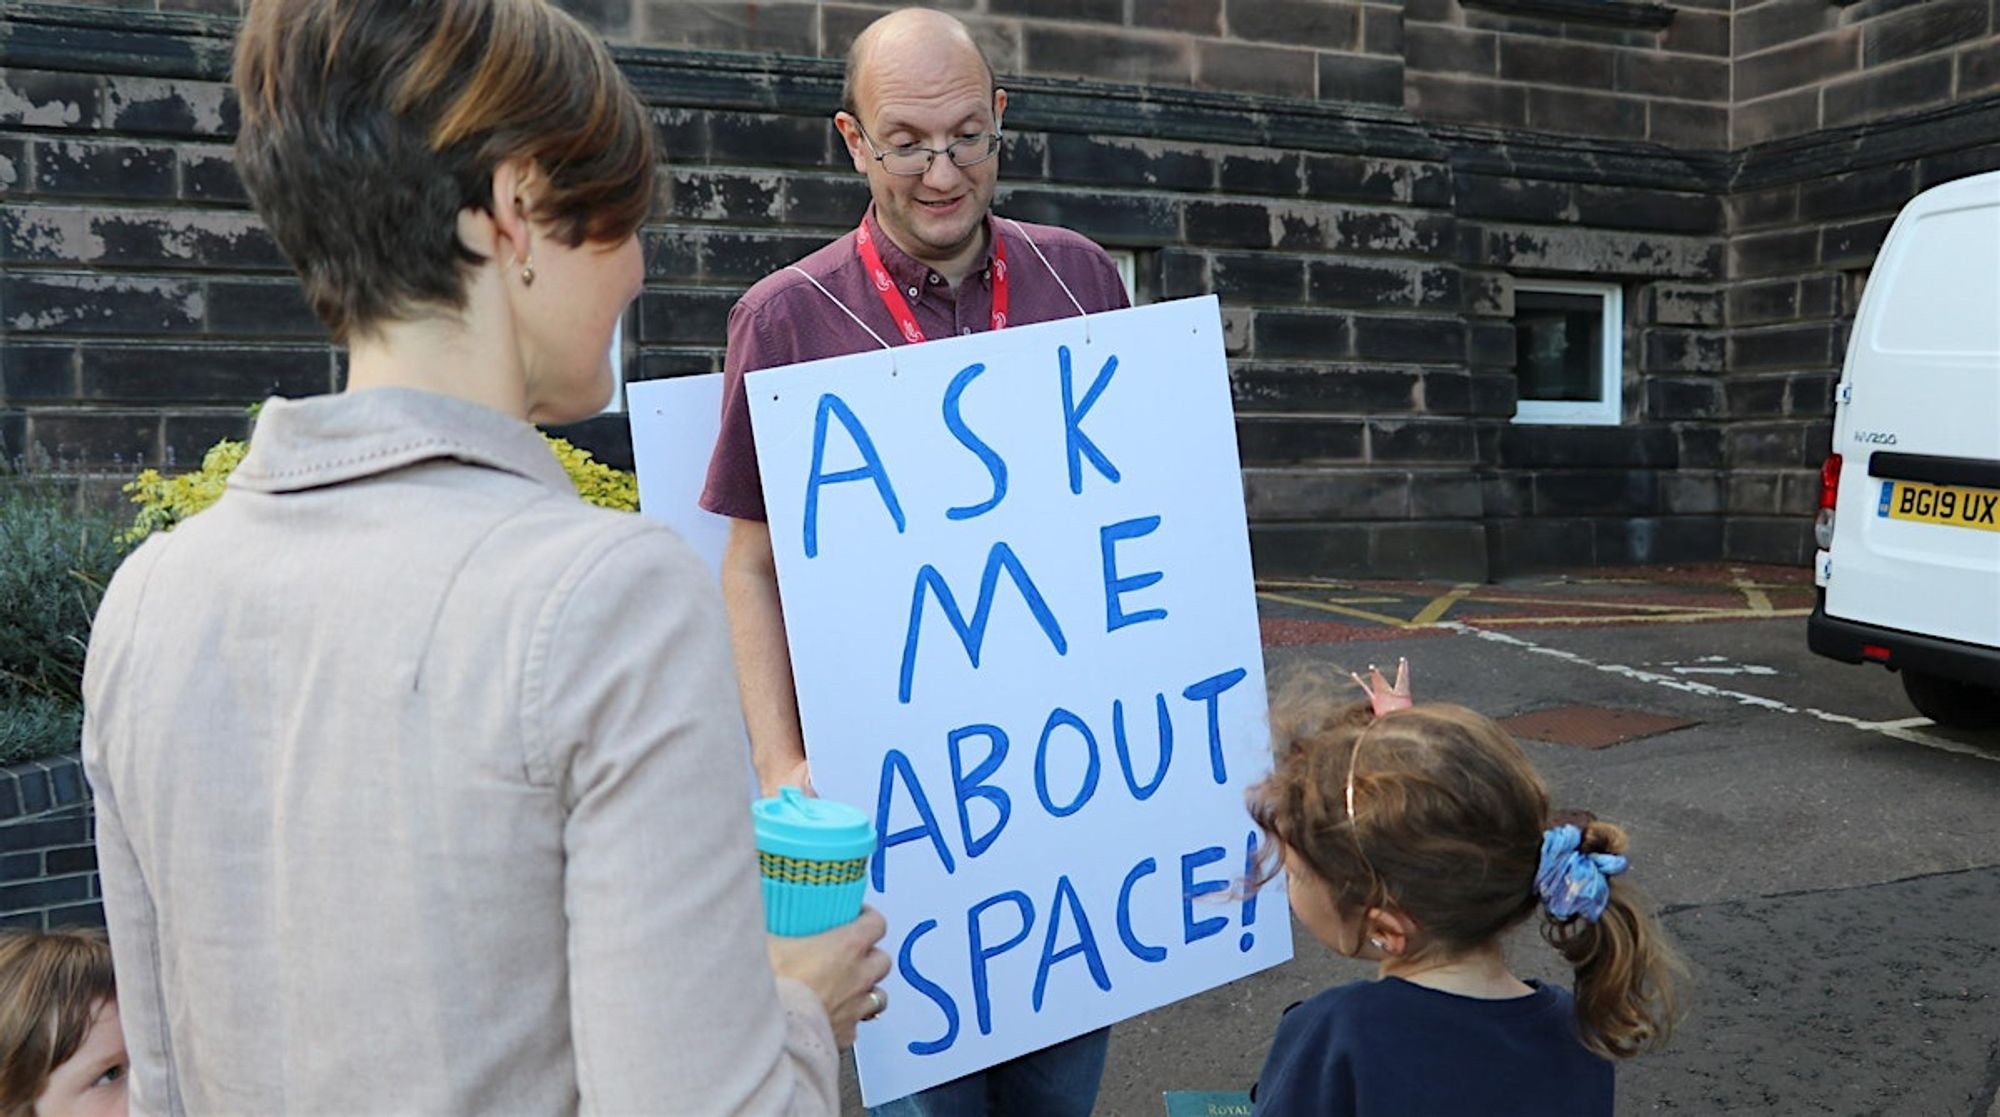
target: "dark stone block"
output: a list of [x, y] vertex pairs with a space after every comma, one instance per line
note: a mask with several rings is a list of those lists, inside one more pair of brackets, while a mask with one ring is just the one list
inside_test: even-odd
[[1480, 481], [1476, 476], [1465, 472], [1453, 471], [1448, 473], [1422, 472], [1411, 475], [1410, 514], [1413, 519], [1474, 519], [1484, 515], [1484, 503]]
[[1536, 129], [1567, 133], [1579, 133], [1597, 136], [1624, 137], [1643, 134], [1646, 124], [1646, 102], [1637, 98], [1578, 92], [1542, 87], [1529, 87], [1527, 93], [1527, 125]]
[[1724, 428], [1710, 425], [1683, 425], [1675, 428], [1674, 433], [1679, 446], [1678, 461], [1682, 469], [1705, 469], [1720, 468], [1727, 464], [1724, 440]]
[[1667, 52], [1708, 55], [1725, 58], [1731, 53], [1730, 16], [1727, 11], [1705, 12], [1691, 11], [1688, 4], [1682, 4], [1669, 25], [1659, 38], [1659, 49]]
[[1741, 285], [1731, 289], [1728, 296], [1729, 317], [1732, 323], [1739, 326], [1793, 320], [1800, 316], [1798, 281], [1785, 279], [1771, 282]]
[[29, 402], [74, 399], [77, 391], [75, 347], [67, 343], [42, 344], [11, 341], [0, 349], [0, 398], [16, 405]]
[[1752, 278], [1801, 272], [1816, 264], [1819, 245], [1819, 231], [1815, 228], [1804, 228], [1771, 233], [1737, 237], [1731, 242], [1729, 250], [1732, 258], [1732, 274], [1740, 278]]
[[1109, 30], [1089, 30], [1043, 24], [1027, 24], [1021, 36], [1026, 72], [1087, 77], [1098, 80], [1142, 84], [1190, 85], [1193, 80], [1192, 39], [1184, 36], [1138, 37]]
[[1841, 13], [1838, 7], [1823, 0], [1770, 0], [1762, 4], [1751, 6], [1736, 14], [1734, 49], [1738, 57], [1750, 55], [1780, 44], [1792, 42], [1838, 26]]
[[1410, 70], [1443, 74], [1494, 75], [1498, 73], [1498, 36], [1492, 33], [1467, 31], [1456, 28], [1407, 22], [1404, 30], [1405, 60]]
[[1829, 226], [1822, 230], [1820, 261], [1825, 266], [1849, 267], [1866, 266], [1872, 264], [1894, 221], [1893, 215]]
[[669, 166], [702, 161], [709, 151], [709, 112], [702, 109], [678, 106], [652, 105], [648, 109], [655, 128], [660, 157]]
[[1798, 219], [1800, 188], [1796, 184], [1771, 189], [1729, 195], [1728, 204], [1735, 228], [1740, 230], [1789, 223]]
[[246, 440], [253, 424], [241, 408], [233, 408], [223, 413], [169, 413], [162, 422], [162, 465], [170, 469], [189, 468], [201, 462], [209, 449], [222, 440]]
[[737, 289], [682, 288], [649, 288], [640, 295], [638, 340], [647, 344], [703, 343], [718, 344], [725, 338], [728, 311], [742, 292]]
[[1795, 519], [1729, 517], [1724, 526], [1724, 559], [1733, 561], [1760, 562], [1802, 566], [1809, 562], [1813, 551], [1811, 540], [1812, 521], [1803, 518]]
[[1720, 199], [1714, 195], [1662, 191], [1631, 187], [1602, 187], [1578, 186], [1575, 192], [1577, 221], [1592, 226], [1692, 234], [1716, 234], [1724, 231], [1725, 217]]
[[1504, 178], [1475, 174], [1458, 174], [1455, 183], [1455, 212], [1465, 217], [1481, 217], [1528, 223], [1559, 223], [1575, 220], [1571, 187], [1565, 183]]
[[1647, 137], [1651, 142], [1682, 150], [1702, 150], [1719, 151], [1729, 147], [1729, 109], [1719, 106], [1713, 107], [1666, 101], [1653, 101], [1648, 103], [1648, 126]]
[[1732, 147], [1739, 148], [1809, 132], [1819, 127], [1821, 91], [1818, 87], [1809, 87], [1747, 103], [1739, 103], [1733, 110], [1731, 124]]
[[1404, 13], [1397, 9], [1371, 6], [1363, 9], [1363, 49], [1366, 53], [1401, 57], [1404, 51], [1403, 31], [1404, 27]]
[[1410, 170], [1409, 200], [1414, 205], [1432, 208], [1453, 206], [1454, 192], [1453, 174], [1448, 167], [1435, 164], [1418, 164]]
[[1360, 43], [1360, 4], [1315, 0], [1226, 0], [1226, 18], [1230, 33], [1243, 39], [1292, 44], [1336, 51], [1353, 51]]
[[1494, 576], [1501, 577], [1530, 572], [1589, 566], [1595, 562], [1595, 531], [1590, 521], [1579, 519], [1539, 519], [1488, 521], [1487, 532]]
[[1720, 417], [1724, 412], [1723, 393], [1717, 381], [1705, 378], [1676, 379], [1649, 377], [1646, 383], [1646, 414], [1651, 419], [1710, 419]]
[[722, 367], [722, 350], [693, 348], [689, 349], [644, 349], [639, 354], [636, 369], [628, 370], [628, 383], [690, 375], [698, 375], [719, 371]]
[[[1314, 199], [1389, 202], [1401, 200], [1410, 190], [1410, 170], [1404, 165], [1387, 163], [1350, 155], [1308, 155], [1304, 161], [1305, 193]], [[1446, 181], [1446, 190], [1449, 191], [1449, 172], [1440, 170]]]
[[1803, 183], [1800, 188], [1798, 217], [1811, 221], [1819, 221], [1863, 214], [1891, 213], [1900, 208], [1914, 192], [1914, 166], [1908, 162], [1894, 166], [1871, 169]]
[[[2000, 142], [1922, 158], [1918, 164], [1916, 188], [1920, 190], [1961, 178], [2000, 169]], [[1964, 71], [1969, 68], [1969, 59], [1961, 59], [1961, 84]], [[1996, 60], [2000, 62], [2000, 40], [1995, 40]]]
[[44, 195], [75, 197], [132, 199], [174, 198], [175, 192], [175, 159], [172, 147], [76, 140], [34, 142], [35, 190]]
[[1027, 178], [1046, 179], [1047, 170], [1049, 137], [1043, 134], [1014, 131], [1004, 133], [1000, 155], [1003, 177], [1017, 179]]
[[1670, 430], [1660, 427], [1580, 427], [1534, 424], [1509, 426], [1501, 430], [1498, 463], [1509, 468], [1577, 468], [1581, 467], [1672, 468], [1677, 464], [1677, 446]]
[[1441, 76], [1411, 71], [1405, 77], [1406, 102], [1408, 109], [1421, 119], [1455, 123], [1518, 128], [1526, 127], [1529, 121], [1528, 102], [1525, 87], [1466, 78]]
[[1124, 6], [1121, 0], [989, 0], [988, 9], [992, 14], [1109, 23], [1116, 24], [1122, 22]]
[[1834, 408], [1833, 392], [1839, 378], [1835, 372], [1795, 375], [1787, 379], [1786, 412], [1794, 416], [1821, 418], [1830, 418]]
[[1926, 0], [1926, 2], [1869, 23], [1863, 29], [1862, 64], [1870, 68], [1930, 53], [1983, 36], [1989, 31], [1991, 15], [1988, 0]]
[[1352, 324], [1355, 354], [1363, 359], [1399, 362], [1457, 362], [1464, 358], [1466, 342], [1464, 323], [1456, 319], [1401, 318], [1355, 316]]
[[844, 231], [858, 226], [871, 198], [865, 178], [850, 176], [837, 178], [788, 176], [785, 187], [784, 213], [787, 224], [836, 228]]
[[1992, 91], [1996, 86], [2000, 86], [2000, 39], [1959, 51], [1959, 96], [1966, 97]]
[[49, 850], [46, 855], [47, 873], [52, 876], [94, 871], [98, 867], [95, 847], [86, 846]]
[[1611, 515], [1630, 516], [1654, 514], [1658, 509], [1657, 472], [1650, 470], [1605, 471], [1595, 470], [1563, 471], [1538, 473], [1533, 481], [1536, 515]]
[[240, 126], [240, 114], [234, 90], [227, 83], [120, 76], [108, 77], [103, 96], [108, 128], [124, 133], [210, 138], [234, 136]]
[[245, 214], [198, 211], [119, 210], [98, 213], [89, 220], [89, 231], [98, 243], [98, 255], [90, 261], [99, 265], [171, 268], [207, 268], [247, 271], [291, 272], [290, 264], [261, 224]]
[[1758, 466], [1780, 466], [1797, 467], [1820, 464], [1817, 459], [1808, 462], [1805, 450], [1805, 429], [1799, 423], [1781, 424], [1746, 424], [1727, 428], [1725, 436], [1727, 459], [1731, 467], [1737, 469]]
[[1254, 303], [1296, 303], [1302, 300], [1305, 289], [1305, 263], [1300, 257], [1255, 253], [1217, 253], [1212, 262], [1213, 290], [1225, 300]]
[[1207, 257], [1203, 253], [1174, 248], [1164, 248], [1153, 254], [1157, 270], [1156, 291], [1159, 299], [1169, 299], [1186, 297], [1209, 293], [1213, 288], [1209, 278]]
[[326, 338], [328, 333], [307, 302], [301, 285], [295, 281], [235, 281], [213, 280], [206, 283], [208, 331], [212, 333], [249, 337]]
[[1133, 6], [1132, 15], [1133, 26], [1156, 28], [1198, 35], [1212, 36], [1221, 35], [1222, 0], [1154, 0], [1149, 3]]
[[1310, 98], [1315, 94], [1316, 58], [1311, 50], [1255, 45], [1204, 39], [1195, 42], [1197, 83], [1201, 88], [1300, 99]]
[[1304, 311], [1263, 311], [1256, 315], [1252, 331], [1254, 352], [1261, 357], [1299, 357], [1320, 360], [1334, 359], [1351, 353], [1351, 332], [1348, 316]]
[[1498, 55], [1500, 77], [1504, 80], [1543, 85], [1555, 85], [1607, 90], [1613, 86], [1615, 53], [1603, 47], [1591, 44], [1509, 36], [1500, 39]]
[[1823, 123], [1830, 128], [1892, 114], [1907, 112], [1918, 107], [1948, 100], [1952, 95], [1953, 63], [1950, 57], [1938, 57], [1903, 64], [1827, 86], [1823, 92]]
[[1661, 507], [1663, 512], [1676, 515], [1715, 515], [1723, 510], [1721, 474], [1710, 472], [1680, 471], [1661, 475], [1659, 482]]
[[1480, 523], [1436, 523], [1382, 524], [1372, 528], [1370, 559], [1377, 577], [1391, 571], [1406, 577], [1450, 579], [1456, 581], [1483, 582], [1489, 577], [1486, 532]]
[[1406, 517], [1409, 504], [1409, 475], [1399, 472], [1297, 469], [1254, 469], [1244, 472], [1246, 508], [1252, 522], [1285, 521], [1399, 519]]
[[1319, 462], [1358, 462], [1364, 457], [1364, 426], [1359, 421], [1275, 416], [1238, 417], [1237, 429], [1239, 451], [1244, 466], [1264, 466]]
[[233, 159], [224, 151], [214, 151], [185, 147], [179, 150], [181, 184], [180, 197], [190, 200], [230, 202], [248, 204], [248, 195], [235, 169]]
[[0, 275], [0, 307], [4, 307], [5, 326], [12, 333], [160, 334], [190, 332], [201, 328], [204, 302], [201, 285], [186, 281], [119, 276], [18, 272]]
[[1191, 201], [1186, 204], [1185, 219], [1188, 243], [1248, 248], [1269, 248], [1273, 245], [1271, 213], [1264, 206], [1252, 203]]
[[1432, 422], [1382, 419], [1369, 422], [1369, 460], [1379, 463], [1441, 462], [1471, 462], [1477, 459], [1474, 428], [1466, 422]]
[[690, 280], [700, 276], [702, 233], [687, 229], [666, 230], [655, 228], [641, 230], [641, 243], [645, 261], [644, 272], [647, 279], [653, 281]]
[[80, 757], [71, 755], [48, 759], [43, 762], [47, 768], [54, 800], [59, 805], [71, 805], [80, 803], [90, 798], [90, 789], [84, 778]]
[[1722, 291], [1680, 284], [1662, 282], [1648, 285], [1643, 292], [1640, 308], [1640, 324], [1718, 327], [1725, 323], [1725, 298]]
[[1844, 285], [1842, 277], [1837, 275], [1820, 275], [1804, 278], [1799, 285], [1798, 315], [1805, 318], [1829, 317], [1846, 313], [1847, 309], [1843, 295]]
[[89, 840], [85, 821], [80, 811], [72, 809], [45, 819], [11, 823], [0, 829], [0, 846], [13, 851], [26, 851], [79, 845]]
[[1313, 261], [1309, 268], [1309, 298], [1315, 305], [1366, 308], [1412, 307], [1416, 301], [1415, 274], [1407, 265], [1347, 260]]
[[817, 5], [759, 4], [752, 6], [726, 0], [675, 0], [665, 3], [655, 1], [646, 6], [645, 32], [653, 41], [714, 50], [773, 52], [812, 56], [818, 48]]
[[1063, 226], [1109, 246], [1167, 245], [1181, 242], [1179, 201], [1164, 197], [1126, 192], [1079, 192], [1032, 188], [1018, 188], [1007, 191], [1004, 202], [1007, 214], [1019, 220]]
[[630, 31], [632, 10], [635, 0], [563, 0], [561, 7], [600, 35], [622, 37]]
[[1830, 364], [1833, 327], [1825, 323], [1804, 326], [1736, 332], [1730, 340], [1729, 368], [1733, 372], [1754, 371], [1787, 368], [1819, 368]]
[[1725, 368], [1727, 348], [1722, 335], [1701, 331], [1661, 328], [1644, 331], [1642, 338], [1642, 369], [1649, 372], [1720, 372]]
[[1794, 42], [1775, 50], [1745, 58], [1740, 48], [1733, 66], [1734, 96], [1739, 103], [1811, 85], [1859, 69], [1860, 37], [1858, 30], [1848, 29], [1836, 33]]
[[1262, 364], [1245, 362], [1232, 368], [1232, 393], [1239, 411], [1307, 412], [1360, 414], [1380, 412], [1408, 413], [1418, 409], [1416, 395], [1421, 375], [1412, 370], [1347, 366], [1334, 367]]
[[187, 346], [87, 344], [79, 348], [80, 398], [96, 402], [247, 404], [274, 395], [293, 398], [326, 392], [330, 386], [330, 361], [324, 347], [211, 345]]
[[[703, 277], [710, 281], [751, 283], [802, 258], [824, 245], [825, 238], [815, 235], [791, 236], [768, 236], [747, 232], [711, 231], [699, 237]], [[648, 269], [649, 278], [668, 278], [656, 270]]]
[[1518, 383], [1512, 372], [1503, 374], [1474, 374], [1470, 377], [1472, 389], [1472, 414], [1488, 418], [1510, 418], [1516, 413], [1518, 400]]
[[834, 140], [836, 134], [831, 123], [826, 118], [726, 112], [710, 113], [709, 126], [710, 155], [714, 161], [763, 166], [833, 167], [836, 150], [842, 166], [846, 164], [845, 148]]
[[668, 175], [668, 216], [681, 220], [754, 223], [762, 225], [778, 221], [782, 212], [781, 181], [773, 174], [755, 175], [698, 168], [675, 168]]
[[100, 94], [103, 78], [89, 74], [8, 68], [0, 70], [0, 126], [58, 130], [73, 132], [98, 129], [102, 121]]
[[[1321, 101], [1386, 105], [1401, 109], [1403, 102], [1405, 67], [1398, 58], [1363, 58], [1322, 52], [1318, 57], [1318, 96]], [[1371, 15], [1384, 9], [1369, 8]]]
[[1302, 159], [1296, 152], [1260, 152], [1253, 154], [1230, 153], [1223, 156], [1220, 164], [1219, 183], [1221, 189], [1230, 192], [1287, 196], [1299, 194], [1303, 183]]
[[61, 927], [82, 926], [101, 927], [105, 925], [105, 913], [101, 902], [53, 907], [47, 912], [48, 926], [52, 929]]
[[29, 909], [49, 907], [89, 899], [89, 884], [87, 878], [79, 876], [47, 878], [26, 883], [0, 886], [0, 912], [17, 912]]
[[1725, 384], [1729, 415], [1734, 418], [1769, 419], [1782, 417], [1785, 413], [1786, 383], [1784, 379], [1764, 377], [1753, 379], [1731, 379]]
[[46, 771], [35, 765], [26, 765], [14, 769], [22, 814], [32, 816], [41, 814], [55, 806]]
[[1341, 211], [1337, 224], [1338, 240], [1333, 244], [1344, 252], [1374, 252], [1398, 255], [1442, 257], [1455, 242], [1457, 225], [1455, 218], [1442, 214], [1411, 217], [1401, 213], [1357, 211]]
[[1453, 371], [1433, 371], [1424, 373], [1422, 380], [1422, 412], [1428, 415], [1461, 416], [1472, 414], [1473, 406], [1472, 376], [1468, 373]]
[[[0, 855], [0, 882], [11, 882], [36, 878], [42, 875], [42, 853], [20, 853], [16, 854]], [[7, 831], [0, 828], [0, 840], [4, 840]]]
[[1365, 574], [1371, 571], [1369, 556], [1370, 537], [1366, 526], [1358, 524], [1253, 524], [1249, 528], [1254, 572], [1258, 578], [1318, 577]]
[[1208, 190], [1216, 179], [1214, 159], [1199, 150], [1135, 141], [1055, 133], [1047, 136], [1049, 176], [1055, 181], [1134, 186], [1156, 186], [1179, 190]]

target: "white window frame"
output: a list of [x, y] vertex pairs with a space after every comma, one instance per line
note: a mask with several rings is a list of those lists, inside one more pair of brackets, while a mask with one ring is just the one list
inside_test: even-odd
[[1554, 401], [1519, 399], [1513, 423], [1525, 425], [1621, 425], [1623, 421], [1623, 288], [1617, 283], [1534, 278], [1514, 280], [1514, 293], [1524, 292], [1599, 296], [1602, 300], [1601, 335], [1601, 372], [1600, 399], [1596, 401]]
[[1136, 286], [1136, 252], [1129, 249], [1106, 249], [1115, 266], [1128, 298], [1128, 302], [1136, 306], [1139, 302]]

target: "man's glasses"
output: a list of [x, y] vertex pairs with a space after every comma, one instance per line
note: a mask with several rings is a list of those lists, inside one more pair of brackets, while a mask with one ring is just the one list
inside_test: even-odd
[[945, 156], [957, 167], [966, 168], [985, 162], [998, 152], [1002, 137], [998, 130], [960, 138], [940, 149], [911, 145], [898, 146], [885, 151], [878, 150], [857, 118], [853, 119], [873, 157], [887, 173], [900, 176], [920, 176], [928, 173], [936, 156]]

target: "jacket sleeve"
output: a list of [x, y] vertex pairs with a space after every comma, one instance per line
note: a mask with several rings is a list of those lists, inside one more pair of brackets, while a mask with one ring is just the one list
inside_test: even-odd
[[753, 786], [715, 575], [669, 532], [637, 521], [598, 543], [553, 589], [529, 653], [524, 700], [550, 753], [545, 759], [562, 792], [572, 1033], [580, 1098], [584, 1113], [832, 1114], [838, 1111], [837, 1053], [827, 1018], [809, 988], [775, 976], [769, 965], [748, 808]]

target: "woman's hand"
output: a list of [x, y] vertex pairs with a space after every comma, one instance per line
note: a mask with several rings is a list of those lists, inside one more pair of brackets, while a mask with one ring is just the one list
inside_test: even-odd
[[858, 1022], [878, 1015], [887, 1006], [886, 993], [876, 986], [890, 971], [889, 957], [875, 945], [886, 933], [886, 922], [879, 912], [865, 907], [860, 917], [848, 924], [817, 935], [796, 937], [769, 936], [767, 942], [772, 968], [781, 976], [797, 980], [812, 989], [827, 1012], [838, 1045], [843, 1049], [852, 1045]]

